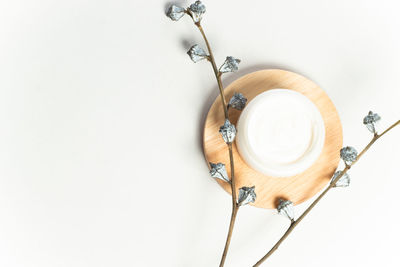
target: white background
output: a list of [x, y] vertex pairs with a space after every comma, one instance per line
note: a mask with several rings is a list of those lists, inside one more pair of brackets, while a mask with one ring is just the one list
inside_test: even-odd
[[[207, 110], [218, 92], [210, 65], [206, 62], [192, 63], [185, 52], [194, 43], [203, 44], [199, 34], [187, 16], [178, 22], [172, 22], [163, 14], [168, 2], [127, 0], [75, 0], [65, 1], [43, 0], [0, 1], [0, 266], [11, 267], [152, 266], [175, 267], [196, 266], [218, 266], [226, 236], [231, 208], [231, 198], [209, 177], [201, 146], [202, 128]], [[361, 122], [370, 108], [382, 115], [382, 128], [400, 118], [399, 100], [400, 96], [400, 22], [398, 1], [337, 0], [273, 1], [223, 1], [205, 1], [208, 9], [203, 22], [219, 64], [228, 54], [242, 59], [240, 72], [224, 76], [225, 85], [248, 72], [268, 68], [280, 68], [300, 73], [318, 83], [334, 101], [342, 120], [345, 145], [352, 145], [361, 150], [371, 136]], [[400, 129], [395, 129], [376, 144], [351, 171], [352, 183], [350, 188], [333, 190], [309, 215], [265, 265], [277, 267], [296, 266], [398, 266], [399, 181]], [[247, 206], [240, 210], [226, 266], [247, 267], [255, 263], [287, 228], [288, 220], [270, 211]]]

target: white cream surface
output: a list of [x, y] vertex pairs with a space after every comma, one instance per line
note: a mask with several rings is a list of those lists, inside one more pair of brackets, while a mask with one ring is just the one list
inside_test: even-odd
[[239, 152], [244, 161], [252, 168], [266, 175], [277, 177], [286, 177], [295, 175], [306, 170], [314, 163], [321, 153], [324, 145], [325, 137], [325, 129], [324, 122], [320, 113], [316, 106], [305, 96], [295, 91], [286, 89], [272, 89], [258, 95], [245, 107], [237, 123], [237, 131], [236, 144]]

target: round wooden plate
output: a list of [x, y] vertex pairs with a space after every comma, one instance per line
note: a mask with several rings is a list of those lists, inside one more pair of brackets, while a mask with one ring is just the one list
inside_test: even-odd
[[[298, 204], [310, 198], [320, 191], [330, 180], [339, 163], [339, 152], [342, 146], [342, 128], [339, 116], [333, 103], [324, 91], [312, 81], [296, 73], [275, 69], [256, 71], [246, 75], [231, 83], [225, 90], [226, 100], [230, 99], [234, 92], [240, 92], [250, 101], [259, 94], [270, 89], [281, 88], [293, 90], [301, 93], [307, 97], [317, 106], [324, 120], [326, 133], [324, 148], [320, 156], [314, 164], [304, 172], [294, 176], [281, 178], [267, 176], [256, 171], [248, 166], [241, 158], [234, 143], [233, 148], [236, 186], [237, 190], [243, 186], [255, 186], [257, 197], [254, 206], [262, 208], [276, 208], [278, 198], [290, 199], [294, 204]], [[210, 109], [205, 122], [203, 145], [207, 162], [221, 162], [226, 164], [226, 168], [230, 176], [229, 156], [227, 147], [218, 131], [224, 120], [224, 115], [219, 95]], [[229, 114], [230, 121], [235, 125], [239, 117], [241, 111], [230, 109]], [[230, 184], [217, 179], [216, 180], [227, 192], [231, 193]]]

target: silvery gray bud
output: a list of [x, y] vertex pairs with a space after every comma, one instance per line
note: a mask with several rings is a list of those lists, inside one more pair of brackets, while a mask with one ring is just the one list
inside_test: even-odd
[[278, 213], [285, 216], [291, 220], [292, 221], [294, 221], [294, 211], [293, 204], [291, 201], [282, 199], [279, 199], [279, 203], [277, 209]]
[[219, 163], [215, 164], [210, 162], [210, 168], [211, 166], [210, 173], [211, 177], [223, 180], [223, 181], [230, 182], [226, 169], [225, 164], [221, 163]]
[[236, 129], [234, 125], [230, 123], [231, 122], [227, 119], [226, 118], [224, 125], [221, 126], [219, 130], [220, 133], [225, 142], [228, 143], [228, 144], [233, 142], [235, 138], [236, 134]]
[[199, 45], [195, 44], [189, 49], [187, 53], [190, 57], [192, 61], [196, 63], [201, 60], [205, 59], [209, 56], [208, 55]]
[[253, 187], [243, 187], [239, 189], [238, 201], [238, 205], [241, 206], [247, 205], [247, 204], [251, 202], [254, 203], [256, 199], [255, 186], [251, 186]]
[[220, 73], [235, 72], [238, 70], [238, 66], [241, 61], [240, 59], [237, 59], [231, 56], [228, 56], [223, 64], [220, 68], [219, 71]]
[[166, 14], [171, 20], [176, 21], [177, 21], [185, 15], [185, 9], [181, 7], [175, 5], [171, 5], [168, 9]]
[[363, 124], [366, 125], [367, 129], [371, 132], [375, 134], [377, 133], [376, 129], [376, 125], [379, 120], [381, 119], [379, 115], [376, 113], [371, 112], [373, 111], [369, 111], [368, 115], [363, 119]]
[[358, 153], [356, 149], [350, 146], [349, 146], [342, 148], [340, 151], [340, 155], [341, 159], [345, 162], [346, 165], [350, 165], [355, 161], [356, 161]]
[[238, 93], [234, 93], [234, 94], [230, 100], [228, 104], [228, 107], [231, 107], [238, 110], [243, 110], [246, 104], [247, 100], [243, 95], [244, 94]]
[[206, 8], [204, 4], [200, 1], [196, 1], [195, 3], [191, 4], [188, 10], [192, 15], [193, 21], [196, 23], [200, 22], [204, 13], [206, 12]]
[[[350, 176], [346, 173], [344, 173], [335, 184], [334, 187], [348, 187], [350, 184]], [[332, 183], [340, 174], [341, 176], [342, 171], [336, 171], [332, 177], [331, 182]]]

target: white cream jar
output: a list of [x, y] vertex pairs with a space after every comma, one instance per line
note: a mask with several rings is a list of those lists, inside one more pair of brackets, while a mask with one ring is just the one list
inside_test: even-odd
[[236, 145], [241, 156], [246, 163], [252, 168], [266, 175], [276, 177], [286, 177], [298, 174], [306, 170], [315, 162], [321, 153], [324, 145], [325, 137], [325, 129], [324, 122], [320, 113], [316, 106], [306, 97], [300, 93], [286, 89], [272, 89], [258, 95], [248, 103], [240, 116], [237, 125]]

